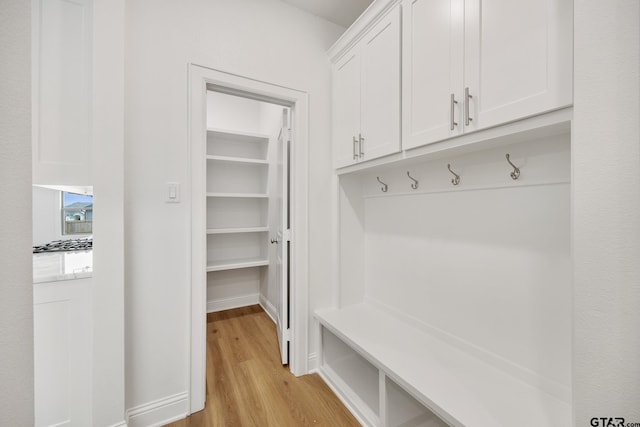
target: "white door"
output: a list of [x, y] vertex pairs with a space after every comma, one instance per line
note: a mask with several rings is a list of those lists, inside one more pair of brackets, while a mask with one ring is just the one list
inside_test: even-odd
[[462, 119], [461, 115], [463, 103], [462, 96], [463, 25], [464, 9], [463, 0], [405, 0], [403, 4], [403, 120], [403, 148], [411, 148], [445, 139], [460, 133], [462, 126]]
[[289, 263], [290, 236], [289, 215], [289, 168], [291, 124], [291, 109], [283, 109], [282, 124], [277, 144], [277, 178], [276, 187], [279, 195], [275, 198], [277, 205], [277, 214], [278, 222], [275, 242], [277, 246], [276, 251], [276, 272], [275, 276], [276, 284], [276, 323], [278, 340], [282, 363], [287, 365], [289, 361]]
[[572, 104], [572, 0], [465, 0], [465, 85], [471, 94], [470, 113], [473, 120], [465, 129], [473, 130], [492, 126]]
[[361, 44], [362, 68], [361, 77], [361, 129], [362, 137], [360, 149], [364, 161], [400, 151], [400, 10], [401, 6], [397, 5], [373, 28], [365, 35]]

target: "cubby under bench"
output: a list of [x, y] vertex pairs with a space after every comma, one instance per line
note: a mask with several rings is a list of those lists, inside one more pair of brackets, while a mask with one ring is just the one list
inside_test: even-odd
[[322, 351], [319, 369], [320, 374], [363, 425], [387, 427], [437, 427], [444, 426], [489, 427], [513, 426], [526, 427], [571, 426], [571, 405], [517, 378], [469, 353], [402, 320], [373, 305], [365, 302], [340, 308], [315, 311], [315, 315], [321, 326]]

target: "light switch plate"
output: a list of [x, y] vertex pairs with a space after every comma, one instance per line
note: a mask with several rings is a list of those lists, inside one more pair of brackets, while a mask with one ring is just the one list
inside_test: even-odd
[[166, 195], [166, 202], [169, 203], [179, 203], [180, 201], [180, 183], [176, 182], [168, 182], [167, 184]]

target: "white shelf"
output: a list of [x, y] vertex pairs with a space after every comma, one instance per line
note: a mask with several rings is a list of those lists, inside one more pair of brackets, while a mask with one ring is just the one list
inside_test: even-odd
[[205, 159], [213, 161], [230, 162], [248, 164], [268, 165], [269, 163], [266, 159], [257, 159], [241, 157], [236, 157], [213, 155], [207, 155]]
[[208, 261], [206, 271], [208, 272], [228, 270], [262, 266], [266, 266], [270, 263], [267, 259], [257, 258], [251, 258], [247, 259], [232, 260], [209, 262]]
[[257, 133], [253, 132], [233, 130], [224, 129], [216, 128], [207, 128], [207, 132], [213, 134], [219, 134], [219, 136], [228, 138], [231, 137], [231, 138], [235, 137], [240, 138], [244, 140], [249, 139], [254, 139], [258, 142], [268, 142], [269, 138], [268, 134]]
[[206, 154], [210, 156], [227, 158], [246, 159], [262, 161], [267, 160], [269, 141], [269, 135], [250, 132], [236, 131], [217, 129], [208, 129], [207, 134], [207, 143]]
[[226, 193], [217, 192], [213, 193], [206, 193], [206, 197], [227, 198], [268, 198], [268, 194], [264, 193]]
[[361, 303], [343, 308], [317, 311], [316, 316], [322, 325], [380, 369], [397, 384], [416, 398], [422, 404], [452, 426], [483, 427], [511, 426], [515, 419], [520, 427], [563, 427], [571, 424], [571, 405], [552, 396], [426, 333], [411, 326], [384, 312], [365, 303]]
[[213, 234], [224, 234], [243, 233], [247, 233], [268, 232], [270, 228], [266, 227], [245, 227], [227, 228], [211, 229], [207, 229], [206, 233], [210, 235]]

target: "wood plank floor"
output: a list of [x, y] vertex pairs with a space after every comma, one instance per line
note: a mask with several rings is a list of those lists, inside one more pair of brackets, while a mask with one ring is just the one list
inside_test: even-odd
[[281, 365], [274, 323], [259, 305], [207, 314], [207, 392], [205, 409], [185, 419], [168, 425], [170, 427], [224, 427], [275, 426], [279, 427], [320, 426], [358, 426], [360, 425], [316, 373], [296, 378], [291, 374], [288, 368]]

